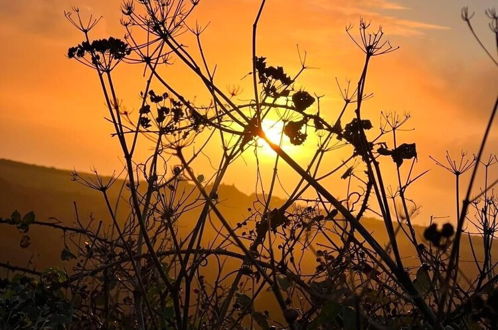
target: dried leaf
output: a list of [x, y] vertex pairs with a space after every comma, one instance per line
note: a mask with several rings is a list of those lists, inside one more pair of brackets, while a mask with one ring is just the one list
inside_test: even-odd
[[299, 91], [292, 95], [292, 100], [297, 111], [302, 112], [306, 110], [309, 107], [315, 102], [315, 98], [305, 91]]
[[31, 240], [30, 236], [26, 235], [23, 235], [20, 241], [20, 247], [22, 248], [26, 248], [31, 244]]

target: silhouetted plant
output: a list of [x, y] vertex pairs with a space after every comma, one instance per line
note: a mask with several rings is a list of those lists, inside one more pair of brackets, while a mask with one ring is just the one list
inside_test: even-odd
[[[345, 31], [366, 57], [354, 91], [337, 83], [344, 102], [332, 121], [320, 111], [320, 96], [294, 84], [307, 67], [303, 57], [299, 71], [292, 75], [257, 52], [258, 24], [267, 1], [262, 0], [253, 25], [251, 100], [243, 102], [235, 98], [240, 90], [232, 87], [227, 94], [217, 84], [201, 43], [202, 27], [191, 28], [187, 21], [199, 1], [128, 0], [122, 5], [124, 40], [109, 38], [91, 40], [91, 32], [100, 19], [83, 19], [77, 9], [65, 16], [83, 34], [84, 40], [68, 50], [68, 56], [95, 70], [124, 163], [123, 173], [105, 180], [96, 173], [93, 180], [75, 173], [72, 179], [101, 193], [113, 225], [109, 228], [101, 223], [77, 221], [79, 228], [35, 220], [34, 215], [15, 214], [0, 222], [17, 226], [22, 232], [34, 225], [63, 230], [65, 246], [59, 257], [72, 266], [68, 274], [54, 270], [44, 273], [3, 264], [9, 270], [25, 272], [42, 279], [53, 278], [50, 288], [56, 292], [63, 290], [73, 309], [71, 327], [115, 328], [236, 329], [245, 327], [306, 329], [367, 328], [458, 328], [493, 327], [496, 323], [496, 274], [491, 254], [498, 213], [487, 174], [482, 192], [472, 200], [470, 194], [494, 113], [475, 161], [449, 161], [448, 166], [436, 162], [454, 173], [457, 179], [457, 223], [431, 224], [419, 238], [412, 221], [418, 206], [407, 197], [410, 186], [426, 172], [416, 174], [417, 146], [413, 141], [401, 143], [399, 133], [409, 117], [383, 113], [379, 128], [364, 114], [364, 103], [373, 95], [364, 91], [372, 59], [396, 50], [384, 37], [382, 29], [371, 32], [370, 24], [360, 20], [357, 40], [350, 25]], [[257, 158], [254, 200], [244, 219], [231, 219], [222, 207], [221, 184], [232, 164], [250, 151]], [[472, 246], [472, 235], [464, 226], [470, 204], [476, 208], [475, 229], [483, 242], [484, 262], [474, 253], [478, 274], [475, 279], [459, 280], [459, 244], [465, 229]], [[130, 64], [143, 66], [145, 79], [139, 102], [127, 111], [114, 79], [114, 69]], [[163, 76], [158, 69], [174, 63], [192, 72], [205, 89], [206, 101], [190, 100], [175, 85], [175, 77]], [[305, 167], [288, 154], [284, 140], [301, 149], [313, 134], [319, 139]], [[275, 198], [276, 185], [282, 184], [279, 172], [283, 164], [291, 168], [298, 179], [283, 202]], [[274, 151], [273, 170], [269, 183], [262, 181], [258, 150], [262, 142]], [[381, 219], [387, 236], [386, 243], [372, 234], [364, 220], [367, 211]], [[272, 141], [265, 131], [264, 121], [276, 117], [282, 128], [279, 141]], [[459, 176], [473, 168], [467, 193], [460, 212]], [[180, 38], [186, 33], [194, 35], [200, 55], [198, 60]], [[416, 260], [409, 264], [399, 250], [407, 239]], [[211, 173], [197, 163], [201, 155], [218, 164]], [[385, 180], [394, 162], [397, 188], [388, 187]], [[349, 156], [338, 163], [329, 162], [340, 147]], [[112, 201], [108, 189], [120, 182], [119, 197]], [[137, 152], [139, 143], [152, 151], [142, 160]], [[325, 180], [345, 183], [343, 191], [340, 185], [326, 185]], [[118, 205], [128, 203], [127, 213], [118, 212]], [[488, 11], [496, 34], [496, 14]], [[496, 157], [482, 164], [487, 169], [496, 163]], [[468, 12], [464, 10], [462, 16], [470, 24]], [[257, 302], [266, 301], [265, 310]]]

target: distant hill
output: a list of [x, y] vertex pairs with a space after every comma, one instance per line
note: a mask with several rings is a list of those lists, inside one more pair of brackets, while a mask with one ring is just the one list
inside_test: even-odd
[[[66, 225], [74, 224], [76, 220], [75, 204], [77, 207], [80, 221], [86, 223], [93, 218], [95, 222], [102, 221], [105, 229], [111, 225], [100, 193], [71, 180], [71, 171], [26, 164], [8, 160], [0, 159], [0, 218], [7, 218], [15, 210], [19, 210], [21, 215], [34, 210], [38, 220], [47, 221], [54, 218]], [[30, 267], [35, 266], [43, 268], [49, 265], [61, 265], [59, 258], [63, 245], [62, 232], [38, 226], [30, 228], [31, 245], [25, 249], [18, 248], [22, 234], [15, 228], [5, 225], [0, 225], [0, 261], [25, 266], [31, 259]], [[242, 193], [236, 187], [223, 185], [220, 189], [219, 194], [220, 208], [230, 221], [234, 224], [249, 214], [247, 208], [251, 206], [256, 198]], [[386, 244], [387, 240], [384, 225], [381, 221], [373, 219], [363, 219], [362, 221], [381, 243]], [[471, 275], [475, 270], [468, 238], [464, 237], [461, 255], [463, 265], [467, 275]], [[413, 264], [414, 252], [407, 239], [400, 239], [400, 248], [407, 265]], [[475, 253], [480, 257], [482, 250], [478, 237], [473, 237]], [[110, 191], [111, 198], [116, 200], [117, 192], [121, 184], [118, 180]], [[187, 218], [184, 223], [178, 225], [185, 230], [194, 223]], [[415, 227], [418, 236], [422, 240], [423, 227]], [[275, 206], [281, 205], [284, 201], [277, 198], [273, 202]], [[494, 244], [494, 255], [498, 255], [498, 244]], [[125, 214], [126, 203], [122, 203], [121, 213]]]
[[[13, 211], [17, 210], [23, 215], [31, 210], [35, 212], [37, 220], [44, 221], [59, 222], [66, 225], [76, 225], [76, 209], [80, 220], [85, 225], [91, 218], [95, 224], [102, 220], [104, 230], [112, 225], [101, 193], [72, 180], [72, 171], [62, 170], [8, 160], [0, 159], [0, 218], [9, 218]], [[59, 261], [60, 252], [63, 248], [62, 231], [36, 226], [30, 226], [31, 245], [25, 249], [18, 248], [22, 234], [15, 227], [0, 224], [0, 261], [25, 266], [30, 260], [30, 268], [34, 266], [43, 268], [49, 265], [62, 265]], [[256, 196], [249, 196], [242, 193], [232, 185], [223, 185], [220, 189], [218, 195], [219, 207], [231, 222], [236, 223], [243, 220], [248, 214], [248, 208], [255, 202]], [[189, 216], [184, 217], [179, 225], [180, 230], [188, 230], [193, 224], [195, 212]], [[117, 180], [109, 191], [112, 200], [116, 201], [122, 181]], [[121, 200], [120, 215], [126, 215], [126, 200]], [[89, 180], [96, 178], [93, 174], [78, 173]], [[284, 202], [278, 199], [274, 200], [275, 205], [280, 205]], [[185, 184], [187, 190], [192, 186]], [[103, 177], [104, 182], [109, 178]]]

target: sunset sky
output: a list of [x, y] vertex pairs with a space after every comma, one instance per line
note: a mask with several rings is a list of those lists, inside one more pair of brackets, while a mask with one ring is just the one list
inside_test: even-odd
[[[494, 51], [494, 42], [484, 10], [497, 5], [493, 0], [466, 1], [452, 0], [429, 1], [351, 0], [268, 0], [261, 21], [258, 43], [258, 55], [267, 57], [270, 64], [284, 66], [289, 73], [299, 70], [298, 44], [300, 50], [307, 53], [307, 64], [311, 67], [297, 85], [323, 96], [322, 113], [332, 119], [341, 105], [335, 79], [357, 81], [362, 65], [362, 55], [345, 34], [344, 27], [350, 24], [357, 26], [360, 17], [382, 26], [388, 38], [401, 49], [394, 53], [374, 59], [366, 90], [376, 95], [366, 105], [366, 116], [377, 122], [380, 110], [411, 114], [412, 118], [405, 128], [415, 129], [399, 137], [404, 142], [417, 142], [418, 156], [417, 172], [431, 169], [428, 175], [413, 187], [411, 196], [424, 208], [418, 221], [425, 223], [430, 215], [451, 215], [453, 202], [447, 191], [452, 187], [453, 179], [429, 159], [429, 154], [441, 160], [446, 150], [457, 156], [461, 151], [476, 152], [492, 106], [497, 96], [498, 82], [497, 69], [476, 43], [460, 17], [460, 9], [466, 5], [476, 13], [473, 21], [484, 42]], [[3, 47], [0, 57], [2, 68], [0, 82], [0, 158], [4, 158], [59, 168], [87, 171], [93, 168], [107, 174], [121, 167], [117, 142], [110, 137], [112, 126], [102, 118], [107, 114], [95, 72], [67, 58], [67, 49], [81, 42], [81, 35], [65, 19], [63, 11], [74, 6], [103, 18], [92, 37], [122, 36], [120, 0], [0, 0], [0, 41]], [[202, 38], [211, 65], [218, 64], [217, 81], [221, 87], [241, 86], [243, 93], [251, 91], [247, 79], [242, 79], [251, 69], [251, 25], [260, 2], [254, 0], [201, 0], [193, 19], [204, 25], [210, 23]], [[132, 71], [117, 71], [119, 95], [131, 108], [136, 107], [141, 81], [132, 79], [141, 73], [138, 67]], [[227, 175], [226, 183], [233, 184], [248, 194], [255, 188], [250, 175], [241, 178], [240, 172], [254, 161], [245, 156]], [[191, 82], [192, 77], [173, 70], [175, 84], [180, 91], [192, 98], [196, 96], [196, 85]], [[496, 121], [487, 151], [496, 153], [498, 149], [498, 134]], [[292, 152], [301, 164], [306, 164], [306, 152]]]

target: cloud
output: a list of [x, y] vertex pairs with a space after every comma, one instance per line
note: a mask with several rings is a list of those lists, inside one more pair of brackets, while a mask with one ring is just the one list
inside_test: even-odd
[[404, 10], [409, 8], [398, 4], [391, 1], [381, 0], [372, 0], [369, 2], [371, 2], [373, 6], [378, 8], [390, 10]]
[[388, 0], [360, 0], [356, 1], [340, 0], [313, 0], [312, 3], [319, 11], [337, 20], [346, 18], [355, 21], [360, 17], [373, 21], [376, 25], [381, 25], [389, 29], [389, 33], [392, 35], [410, 36], [423, 34], [429, 30], [447, 30], [449, 27], [437, 24], [397, 17], [395, 12], [411, 10], [409, 8]]
[[[122, 1], [111, 1], [107, 2], [94, 0], [77, 1], [57, 0], [19, 0], [15, 1], [0, 1], [0, 29], [7, 30], [17, 35], [21, 34], [53, 40], [59, 40], [74, 36], [78, 33], [69, 23], [64, 16], [64, 11], [73, 9], [73, 3], [78, 3], [78, 6], [82, 12], [85, 18], [92, 14], [97, 16], [102, 15], [111, 16], [113, 20], [120, 15], [119, 6]], [[99, 23], [99, 30], [106, 30], [108, 25], [104, 22]]]
[[39, 35], [48, 34], [53, 38], [62, 36], [69, 31], [70, 27], [66, 24], [62, 24], [63, 13], [61, 9], [63, 5], [61, 1], [56, 0], [42, 1], [21, 0], [17, 1], [0, 1], [0, 24], [5, 27], [9, 27], [17, 32], [20, 32]]
[[395, 2], [387, 0], [358, 0], [354, 1], [342, 0], [313, 0], [311, 1], [322, 6], [322, 8], [327, 8], [332, 6], [336, 7], [340, 6], [344, 7], [369, 9], [374, 9], [379, 10], [377, 9], [392, 10], [404, 10], [409, 8], [404, 6], [403, 6]]

